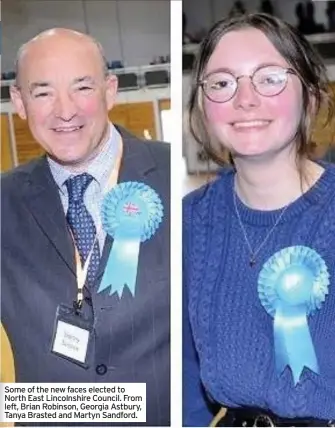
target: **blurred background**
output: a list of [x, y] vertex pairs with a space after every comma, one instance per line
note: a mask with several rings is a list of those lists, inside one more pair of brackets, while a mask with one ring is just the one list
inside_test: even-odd
[[199, 42], [211, 25], [215, 23], [218, 19], [240, 13], [249, 12], [263, 12], [277, 16], [285, 20], [296, 27], [305, 34], [316, 34], [335, 31], [335, 1], [273, 0], [203, 0], [183, 0], [184, 22], [184, 43]]
[[[333, 92], [335, 97], [335, 1], [267, 0], [246, 0], [242, 1], [226, 0], [183, 0], [183, 103], [185, 112], [188, 100], [191, 72], [199, 44], [210, 27], [218, 20], [236, 14], [248, 12], [265, 12], [280, 17], [299, 29], [315, 47], [320, 53], [327, 68], [328, 76], [332, 83], [330, 88]], [[184, 177], [184, 194], [216, 176], [218, 167], [207, 159], [205, 154], [193, 139], [185, 126], [183, 137]], [[315, 158], [321, 158], [335, 162], [335, 121], [325, 126], [325, 114], [321, 112], [313, 129], [312, 143]]]
[[13, 167], [26, 162], [42, 153], [42, 151], [31, 135], [26, 122], [21, 120], [14, 111], [9, 98], [9, 87], [15, 77], [15, 60], [17, 51], [21, 45], [40, 32], [53, 27], [66, 27], [92, 35], [101, 43], [105, 51], [110, 71], [118, 75], [119, 83], [119, 92], [117, 104], [109, 113], [112, 122], [123, 126], [136, 135], [148, 139], [169, 140], [170, 118], [170, 2], [159, 0], [2, 0], [1, 5], [1, 143], [1, 171], [5, 171]]

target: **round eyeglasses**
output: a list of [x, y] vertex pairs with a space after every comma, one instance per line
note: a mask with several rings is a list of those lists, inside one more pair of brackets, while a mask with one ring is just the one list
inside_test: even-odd
[[237, 90], [239, 79], [246, 77], [250, 78], [254, 88], [261, 96], [270, 97], [278, 95], [285, 89], [288, 79], [288, 74], [297, 74], [292, 68], [284, 68], [280, 66], [272, 65], [260, 67], [251, 75], [247, 75], [235, 76], [231, 73], [227, 71], [216, 71], [209, 74], [202, 80], [198, 82], [207, 98], [212, 101], [218, 103], [223, 103], [228, 101], [233, 98]]

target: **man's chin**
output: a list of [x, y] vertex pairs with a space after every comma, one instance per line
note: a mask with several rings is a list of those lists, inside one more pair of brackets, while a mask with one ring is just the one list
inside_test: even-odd
[[72, 155], [61, 153], [53, 153], [49, 155], [54, 161], [65, 167], [74, 168], [80, 168], [88, 164], [91, 154], [81, 155], [75, 154], [77, 155]]
[[70, 146], [66, 149], [64, 146], [63, 150], [54, 151], [49, 153], [49, 156], [58, 163], [64, 166], [64, 167], [80, 169], [86, 166], [97, 157], [104, 147], [104, 143], [101, 142], [97, 144], [86, 145], [84, 150], [84, 146], [80, 148], [84, 151], [80, 151], [70, 150]]

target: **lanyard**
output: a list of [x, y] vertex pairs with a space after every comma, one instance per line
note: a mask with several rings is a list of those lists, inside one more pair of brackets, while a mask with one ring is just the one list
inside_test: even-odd
[[[95, 236], [93, 244], [86, 259], [83, 268], [81, 262], [80, 255], [75, 242], [71, 229], [70, 231], [74, 245], [75, 253], [76, 270], [77, 290], [77, 299], [75, 303], [77, 308], [80, 309], [82, 305], [83, 297], [83, 289], [86, 281], [88, 270], [89, 264], [93, 253], [94, 247], [100, 234], [102, 229], [101, 222], [95, 234]], [[102, 193], [103, 196], [117, 184], [119, 172], [123, 151], [123, 142], [121, 136], [119, 140], [118, 154], [113, 168], [105, 188]]]

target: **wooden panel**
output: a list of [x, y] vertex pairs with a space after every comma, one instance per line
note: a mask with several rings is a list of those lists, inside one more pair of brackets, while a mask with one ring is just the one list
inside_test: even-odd
[[11, 344], [4, 326], [0, 322], [1, 337], [0, 335], [1, 351], [1, 374], [0, 376], [1, 382], [7, 383], [11, 383], [15, 382], [15, 365], [13, 353]]
[[152, 102], [140, 102], [138, 103], [120, 104], [115, 106], [109, 113], [109, 117], [112, 122], [120, 125], [126, 128], [127, 130], [140, 138], [144, 138], [145, 130], [149, 133], [152, 139], [157, 139], [155, 122], [154, 107]]
[[32, 135], [29, 129], [27, 121], [22, 120], [17, 114], [13, 114], [13, 119], [15, 132], [17, 155], [19, 164], [25, 163], [33, 159], [42, 155], [45, 152], [35, 140]]
[[[6, 383], [15, 383], [15, 365], [13, 353], [11, 345], [9, 339], [5, 330], [1, 322], [0, 326], [1, 334], [0, 338], [1, 362], [1, 367], [0, 378], [1, 382]], [[8, 422], [0, 422], [0, 427], [10, 427], [14, 426], [14, 423]]]
[[144, 102], [142, 103], [135, 103], [129, 104], [128, 113], [128, 129], [136, 135], [143, 139], [145, 130], [149, 133], [152, 139], [156, 139], [155, 120], [153, 102]]
[[1, 114], [1, 172], [4, 172], [10, 169], [14, 166], [14, 163], [12, 157], [11, 147], [10, 130], [9, 126], [8, 115], [6, 114]]
[[170, 99], [161, 99], [163, 100], [159, 100], [159, 108], [160, 112], [162, 110], [170, 110], [171, 108], [171, 103]]
[[[315, 124], [313, 128], [312, 136], [312, 140], [319, 145], [328, 145], [330, 144], [335, 145], [335, 114], [330, 123], [325, 126], [327, 118], [327, 111], [322, 108], [318, 116]], [[335, 103], [335, 82], [331, 82], [330, 88], [333, 93], [333, 98]]]
[[127, 104], [116, 104], [109, 112], [109, 119], [115, 124], [127, 128]]

